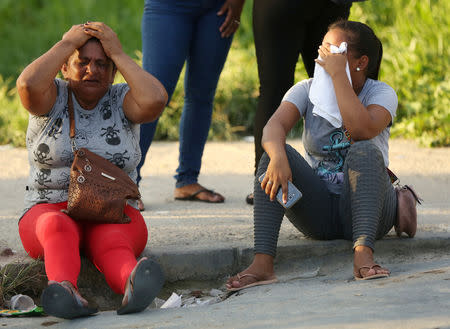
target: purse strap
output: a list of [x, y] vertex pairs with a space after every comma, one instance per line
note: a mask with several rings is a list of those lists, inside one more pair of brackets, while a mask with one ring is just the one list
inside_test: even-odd
[[67, 89], [68, 91], [68, 96], [67, 101], [69, 117], [70, 125], [70, 134], [69, 134], [71, 141], [72, 151], [74, 152], [79, 149], [78, 148], [76, 144], [76, 138], [75, 140], [76, 133], [75, 126], [74, 109], [73, 105], [72, 92], [70, 87], [69, 85]]

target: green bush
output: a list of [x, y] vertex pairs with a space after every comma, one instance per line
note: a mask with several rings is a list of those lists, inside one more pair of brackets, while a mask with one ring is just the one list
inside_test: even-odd
[[450, 2], [442, 0], [396, 0], [394, 1], [368, 1], [352, 6], [352, 18], [365, 22], [374, 29], [384, 45], [384, 54], [380, 80], [384, 81], [396, 89], [399, 100], [399, 105], [396, 118], [392, 130], [392, 135], [418, 139], [423, 144], [429, 146], [450, 146], [450, 74], [450, 50], [445, 44], [450, 38], [450, 18], [447, 14], [450, 10]]
[[[363, 21], [373, 28], [383, 42], [384, 54], [380, 79], [386, 82], [396, 90], [399, 98], [399, 106], [392, 130], [393, 136], [414, 138], [429, 146], [450, 146], [449, 49], [445, 44], [449, 39], [450, 13], [450, 2], [443, 0], [405, 0], [377, 1], [373, 0], [353, 4], [350, 19]], [[144, 0], [113, 1], [107, 0], [75, 0], [70, 2], [45, 0], [1, 0], [0, 5], [0, 37], [3, 45], [9, 45], [0, 54], [0, 76], [11, 78], [0, 78], [0, 144], [24, 145], [27, 114], [21, 106], [12, 83], [25, 66], [52, 46], [71, 25], [90, 20], [104, 21], [116, 31], [126, 52], [140, 62], [141, 53], [140, 26]], [[215, 140], [230, 140], [252, 133], [253, 121], [258, 95], [258, 77], [251, 24], [252, 0], [246, 0], [239, 30], [235, 37], [217, 89], [214, 107], [213, 120], [209, 138]], [[178, 125], [183, 103], [183, 72], [171, 101], [159, 121], [155, 139], [178, 140]], [[300, 60], [296, 69], [296, 81], [307, 78]], [[295, 128], [292, 136], [300, 136], [301, 124]]]

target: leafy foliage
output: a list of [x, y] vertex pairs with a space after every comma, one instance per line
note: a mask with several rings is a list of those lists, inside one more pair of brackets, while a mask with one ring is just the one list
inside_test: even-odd
[[[393, 0], [389, 1], [369, 1], [353, 3], [350, 19], [364, 22], [373, 28], [383, 43], [384, 53], [380, 80], [385, 81], [396, 90], [399, 98], [399, 106], [392, 130], [393, 135], [417, 139], [427, 146], [450, 146], [450, 108], [449, 49], [446, 44], [450, 37], [450, 15], [450, 2], [443, 0]], [[14, 80], [25, 66], [52, 46], [71, 25], [90, 20], [104, 21], [116, 31], [126, 52], [141, 62], [140, 24], [144, 4], [142, 0], [115, 1], [103, 0], [75, 0], [70, 2], [39, 0], [1, 0], [0, 5], [0, 36], [4, 50], [0, 54], [0, 75], [8, 79], [0, 78], [0, 144], [10, 143], [17, 146], [24, 146], [27, 116], [12, 85]], [[235, 37], [217, 89], [210, 135], [210, 139], [229, 140], [252, 133], [259, 86], [252, 31], [252, 0], [246, 0], [239, 30]], [[171, 101], [159, 121], [155, 139], [178, 140], [178, 125], [184, 98], [182, 73]], [[296, 81], [307, 78], [300, 60], [296, 69]], [[295, 129], [293, 136], [299, 136], [302, 130], [300, 126]]]
[[418, 139], [426, 146], [450, 146], [450, 61], [450, 50], [445, 44], [450, 38], [450, 17], [446, 14], [450, 9], [450, 2], [438, 0], [398, 0], [394, 1], [369, 1], [353, 6], [352, 17], [365, 22], [374, 29], [384, 45], [384, 56], [380, 80], [384, 81], [396, 89], [399, 100], [396, 122], [392, 130], [393, 136], [399, 136]]

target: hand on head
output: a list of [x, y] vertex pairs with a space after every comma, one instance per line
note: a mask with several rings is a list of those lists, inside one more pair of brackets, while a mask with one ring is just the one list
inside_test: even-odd
[[63, 40], [70, 41], [73, 45], [75, 49], [78, 49], [84, 45], [90, 38], [94, 37], [98, 39], [101, 43], [106, 55], [110, 58], [114, 57], [113, 56], [122, 52], [122, 47], [120, 42], [116, 34], [110, 27], [105, 24], [101, 22], [85, 22], [87, 23], [72, 26], [63, 36]]
[[111, 57], [122, 52], [121, 46], [115, 33], [109, 27], [102, 23], [86, 23], [82, 25], [73, 26], [63, 37], [72, 41], [74, 45], [81, 44], [62, 66], [61, 70], [65, 79], [69, 81], [70, 86], [75, 94], [80, 105], [86, 109], [92, 109], [108, 90], [109, 86], [113, 83], [116, 70]]
[[99, 39], [107, 56], [112, 59], [116, 55], [122, 53], [122, 47], [120, 42], [116, 34], [110, 27], [105, 24], [101, 22], [87, 22], [83, 25], [84, 31], [88, 36], [93, 37]]
[[73, 25], [63, 36], [62, 39], [68, 41], [72, 43], [75, 49], [77, 49], [84, 45], [91, 37], [91, 36], [86, 33], [85, 29], [83, 24]]

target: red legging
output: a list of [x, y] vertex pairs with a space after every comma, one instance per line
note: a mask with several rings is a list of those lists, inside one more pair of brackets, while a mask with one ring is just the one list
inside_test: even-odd
[[131, 272], [137, 263], [136, 258], [145, 248], [148, 237], [148, 231], [144, 220], [139, 211], [127, 205], [124, 212], [131, 218], [131, 222], [127, 224], [93, 224], [76, 222], [60, 210], [66, 208], [67, 202], [54, 204], [38, 204], [32, 207], [21, 219], [19, 225], [19, 232], [24, 248], [32, 258], [43, 258], [48, 279], [60, 282], [65, 280], [70, 281], [76, 288], [80, 267], [80, 248], [104, 276], [108, 284], [115, 293], [124, 294], [126, 282]]

